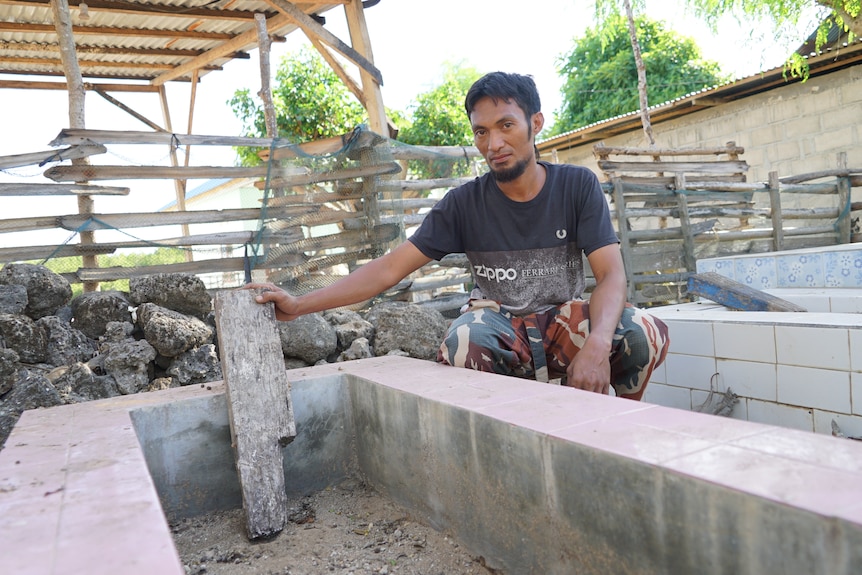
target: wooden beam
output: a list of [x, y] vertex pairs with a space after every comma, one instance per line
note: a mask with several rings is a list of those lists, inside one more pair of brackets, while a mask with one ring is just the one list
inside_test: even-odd
[[[326, 181], [351, 180], [355, 178], [396, 174], [401, 172], [401, 166], [396, 161], [382, 164], [375, 164], [330, 172], [315, 173], [292, 176], [274, 175], [275, 168], [273, 168], [268, 182], [270, 187], [284, 187], [304, 185]], [[261, 180], [253, 185], [260, 189], [266, 187], [267, 182]], [[273, 203], [281, 198], [272, 198]]]
[[374, 65], [361, 54], [346, 44], [306, 14], [293, 3], [286, 0], [263, 0], [296, 23], [310, 39], [313, 36], [318, 38], [353, 62], [363, 71], [371, 76], [378, 85], [383, 86], [382, 74]]
[[[51, 0], [51, 11], [54, 23], [53, 29], [57, 36], [61, 55], [63, 71], [68, 87], [68, 104], [69, 126], [73, 128], [86, 129], [85, 114], [85, 98], [86, 94], [80, 68], [78, 64], [68, 0]], [[93, 213], [94, 203], [92, 196], [88, 195], [78, 195], [77, 200], [79, 214], [86, 217]], [[80, 231], [80, 244], [85, 245], [95, 244], [94, 232]], [[85, 168], [90, 164], [87, 157], [72, 159], [73, 168]], [[95, 255], [84, 255], [82, 259], [85, 266], [97, 267], [98, 263]], [[84, 281], [83, 288], [85, 292], [94, 291], [98, 288], [98, 284]], [[75, 179], [75, 183], [86, 183], [86, 178]]]
[[[81, 67], [96, 68], [120, 68], [140, 70], [162, 70], [171, 69], [174, 65], [166, 63], [119, 62], [113, 61], [95, 60], [83, 58], [79, 58], [79, 64]], [[36, 65], [41, 66], [58, 66], [62, 65], [62, 60], [58, 58], [20, 57], [7, 56], [3, 58], [4, 63]]]
[[594, 156], [604, 158], [610, 155], [658, 156], [714, 155], [731, 154], [744, 154], [744, 148], [735, 145], [722, 147], [694, 148], [654, 148], [618, 147], [606, 146], [602, 144], [596, 144], [593, 149]]
[[274, 307], [271, 302], [264, 305], [254, 302], [255, 290], [225, 290], [217, 293], [214, 299], [215, 320], [219, 345], [219, 354], [226, 391], [232, 444], [241, 488], [247, 535], [251, 539], [273, 536], [282, 530], [287, 521], [287, 499], [285, 487], [283, 448], [296, 437], [296, 427]]
[[[151, 56], [173, 58], [182, 58], [197, 57], [206, 51], [199, 49], [142, 48], [136, 47], [125, 47], [77, 45], [76, 50], [79, 54], [122, 55]], [[6, 41], [0, 41], [0, 50], [7, 50], [11, 52], [26, 52], [59, 53], [59, 45], [52, 43], [46, 44], [31, 42], [27, 43]], [[243, 52], [237, 52], [230, 56], [234, 59], [250, 59], [250, 54]]]
[[[360, 66], [360, 76], [364, 96], [361, 100], [369, 115], [369, 126], [371, 130], [386, 137], [390, 136], [390, 131], [380, 87], [383, 83], [382, 78], [374, 75], [364, 66]], [[373, 56], [370, 37], [364, 15], [363, 2], [359, 0], [351, 0], [344, 8], [352, 44], [358, 53], [364, 57], [369, 63], [373, 64]]]
[[[273, 138], [250, 138], [233, 136], [160, 133], [144, 131], [75, 130], [74, 130], [64, 128], [50, 144], [54, 146], [78, 144], [88, 142], [95, 142], [103, 144], [137, 144], [168, 145], [172, 143], [176, 145], [211, 145], [237, 147], [255, 147], [270, 148], [273, 142]], [[290, 158], [305, 154], [312, 155], [328, 154], [339, 151], [354, 138], [359, 138], [354, 145], [362, 147], [372, 144], [376, 136], [365, 130], [357, 130], [348, 134], [300, 144], [284, 144], [275, 148], [277, 154], [276, 159]]]
[[[243, 51], [248, 48], [256, 45], [257, 31], [253, 28], [240, 34], [199, 56], [166, 72], [151, 80], [152, 84], [158, 86], [172, 80], [191, 75], [192, 70], [200, 69], [219, 59], [228, 57], [232, 52]], [[267, 29], [272, 35], [288, 26], [293, 26], [292, 20], [283, 15], [279, 14], [267, 19]]]
[[143, 123], [158, 131], [166, 131], [166, 130], [154, 122], [127, 106], [117, 99], [111, 96], [103, 90], [96, 88], [95, 92], [110, 103], [118, 107]]
[[108, 166], [104, 165], [78, 166], [56, 166], [49, 169], [44, 173], [45, 177], [55, 181], [108, 180], [143, 179], [199, 179], [222, 178], [251, 178], [266, 177], [268, 172], [273, 177], [300, 177], [308, 174], [307, 169], [302, 167], [277, 167], [258, 166], [254, 167], [190, 166]]
[[[35, 81], [0, 80], [0, 89], [27, 89], [58, 90], [65, 91], [69, 88], [65, 82]], [[94, 90], [98, 87], [107, 92], [111, 91], [144, 93], [157, 92], [159, 87], [146, 84], [115, 84], [93, 83], [84, 83], [84, 90]]]
[[688, 293], [700, 296], [733, 309], [744, 311], [770, 311], [793, 312], [807, 312], [806, 308], [722, 276], [714, 272], [707, 272], [692, 275], [688, 280]]
[[[115, 36], [145, 38], [178, 38], [204, 40], [220, 40], [229, 41], [237, 37], [231, 34], [214, 32], [202, 32], [186, 30], [125, 28], [102, 26], [77, 26], [73, 27], [75, 35]], [[13, 33], [35, 33], [54, 34], [54, 25], [49, 24], [6, 22], [0, 20], [0, 32]]]
[[43, 196], [66, 195], [120, 195], [125, 196], [129, 194], [129, 188], [120, 187], [94, 186], [77, 184], [23, 183], [17, 183], [13, 182], [9, 183], [0, 183], [0, 196]]
[[330, 51], [328, 47], [315, 37], [309, 37], [312, 46], [317, 50], [347, 88], [356, 98], [365, 109], [366, 105], [366, 98], [361, 88], [350, 76], [341, 64]]
[[96, 144], [88, 144], [71, 146], [60, 150], [52, 150], [4, 156], [0, 156], [0, 169], [5, 169], [31, 165], [37, 165], [41, 166], [50, 162], [58, 162], [69, 159], [74, 159], [86, 157], [93, 155], [103, 154], [107, 152], [106, 146]]
[[[88, 231], [113, 228], [118, 229], [205, 223], [232, 222], [261, 219], [260, 209], [255, 208], [220, 210], [201, 210], [181, 212], [143, 212], [119, 214], [86, 214], [0, 219], [0, 233], [41, 230], [42, 229], [65, 229], [71, 231]], [[269, 207], [266, 213], [267, 217], [275, 219], [290, 219], [322, 211], [320, 206]], [[356, 217], [358, 214], [345, 212], [349, 216]]]
[[748, 164], [744, 161], [687, 162], [667, 162], [663, 161], [657, 162], [631, 162], [599, 161], [598, 165], [604, 172], [640, 172], [703, 173], [730, 174], [743, 173], [748, 170]]

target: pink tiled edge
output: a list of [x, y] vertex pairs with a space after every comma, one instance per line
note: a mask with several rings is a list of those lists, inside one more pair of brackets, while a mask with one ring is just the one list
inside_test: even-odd
[[143, 394], [24, 412], [10, 435], [0, 456], [0, 552], [3, 572], [18, 575], [63, 575], [68, 574], [109, 575], [183, 575], [184, 572], [128, 413], [135, 408], [223, 392], [223, 384], [217, 383]]
[[[346, 375], [487, 416], [517, 426], [621, 456], [761, 498], [862, 524], [862, 505], [847, 504], [862, 500], [862, 443], [581, 392], [572, 389], [443, 366], [409, 358], [385, 357], [289, 371], [288, 380]], [[130, 409], [225, 392], [222, 384], [215, 383], [24, 413], [0, 455], [0, 547], [5, 572], [20, 574], [178, 574], [184, 573], [129, 417]]]

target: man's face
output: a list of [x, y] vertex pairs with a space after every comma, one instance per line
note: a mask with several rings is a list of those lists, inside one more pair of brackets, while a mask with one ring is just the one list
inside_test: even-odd
[[483, 156], [497, 181], [503, 183], [513, 181], [523, 174], [529, 165], [535, 161], [534, 136], [542, 127], [543, 119], [541, 113], [534, 114], [532, 118], [527, 119], [524, 112], [515, 102], [499, 99], [495, 102], [491, 97], [484, 97], [476, 103], [470, 115], [475, 145]]

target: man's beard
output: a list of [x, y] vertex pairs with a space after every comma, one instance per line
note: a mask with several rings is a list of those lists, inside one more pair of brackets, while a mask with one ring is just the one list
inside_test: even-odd
[[525, 158], [509, 168], [498, 170], [492, 170], [491, 172], [494, 176], [496, 181], [499, 183], [507, 183], [515, 180], [525, 173], [527, 166], [531, 163], [531, 158]]
[[[498, 171], [490, 170], [498, 183], [507, 183], [515, 180], [525, 173], [528, 166], [534, 159], [528, 157], [518, 162], [510, 168], [506, 168]], [[527, 139], [530, 140], [533, 134], [532, 127], [528, 125], [527, 130]]]

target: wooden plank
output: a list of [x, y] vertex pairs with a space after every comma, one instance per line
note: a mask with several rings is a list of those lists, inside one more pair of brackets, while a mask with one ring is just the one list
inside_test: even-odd
[[[60, 228], [72, 231], [95, 230], [111, 228], [119, 229], [202, 223], [230, 222], [261, 219], [261, 210], [257, 208], [241, 208], [220, 210], [200, 210], [180, 212], [144, 212], [120, 214], [89, 214], [54, 216], [41, 216], [22, 218], [0, 219], [0, 233]], [[265, 217], [273, 219], [291, 219], [321, 211], [321, 206], [301, 206], [273, 207], [267, 209]], [[357, 214], [350, 213], [354, 218]]]
[[679, 156], [702, 155], [743, 154], [745, 148], [733, 145], [722, 147], [698, 148], [643, 148], [621, 147], [610, 147], [600, 144], [594, 145], [594, 155], [600, 157], [611, 155], [656, 156]]
[[634, 267], [634, 262], [632, 258], [631, 243], [628, 235], [629, 229], [627, 212], [622, 190], [622, 182], [618, 176], [613, 179], [613, 193], [615, 213], [617, 220], [617, 227], [620, 240], [621, 253], [627, 277], [627, 298], [630, 302], [634, 295], [635, 286], [631, 279]]
[[[367, 178], [373, 176], [396, 174], [401, 171], [401, 166], [396, 162], [390, 162], [379, 164], [373, 164], [356, 168], [350, 168], [334, 171], [290, 176], [280, 176], [274, 167], [268, 183], [270, 187], [285, 187], [305, 185], [329, 181], [350, 180], [356, 178]], [[257, 188], [262, 189], [266, 187], [267, 182], [259, 181], [254, 184]], [[284, 198], [273, 198], [270, 202], [288, 198], [288, 195]]]
[[706, 272], [695, 274], [688, 279], [688, 292], [737, 310], [746, 311], [771, 311], [794, 312], [807, 312], [806, 308], [722, 276], [714, 272]]
[[[685, 193], [678, 193], [677, 198], [679, 210], [679, 215], [680, 225], [682, 233], [684, 250], [683, 257], [687, 271], [692, 272], [696, 272], [696, 262], [693, 231], [691, 227], [688, 205], [688, 199]], [[685, 178], [684, 174], [676, 174], [675, 179], [675, 183], [678, 189], [685, 190]]]
[[748, 170], [748, 164], [744, 161], [689, 162], [631, 162], [599, 161], [598, 165], [604, 172], [646, 172], [697, 173], [734, 174], [743, 173]]
[[125, 196], [129, 194], [130, 189], [125, 187], [103, 186], [93, 186], [74, 183], [0, 183], [0, 196], [43, 196], [66, 195], [106, 195]]
[[216, 293], [214, 300], [215, 321], [218, 335], [220, 363], [225, 384], [232, 441], [246, 518], [246, 530], [250, 539], [270, 537], [280, 532], [286, 523], [287, 507], [282, 448], [296, 437], [296, 426], [273, 303], [259, 304], [254, 301], [255, 290], [229, 290]]
[[5, 169], [33, 165], [37, 165], [41, 166], [50, 162], [58, 162], [69, 159], [75, 159], [95, 155], [107, 153], [107, 150], [105, 146], [97, 144], [71, 146], [58, 150], [51, 150], [3, 156], [0, 156], [0, 169]]
[[113, 166], [101, 165], [73, 166], [55, 166], [45, 171], [44, 176], [55, 181], [74, 181], [145, 179], [206, 179], [229, 178], [249, 178], [266, 177], [268, 173], [274, 177], [283, 177], [300, 176], [308, 173], [308, 169], [303, 167], [284, 167], [274, 166], [270, 169], [267, 165], [254, 167], [188, 166]]

